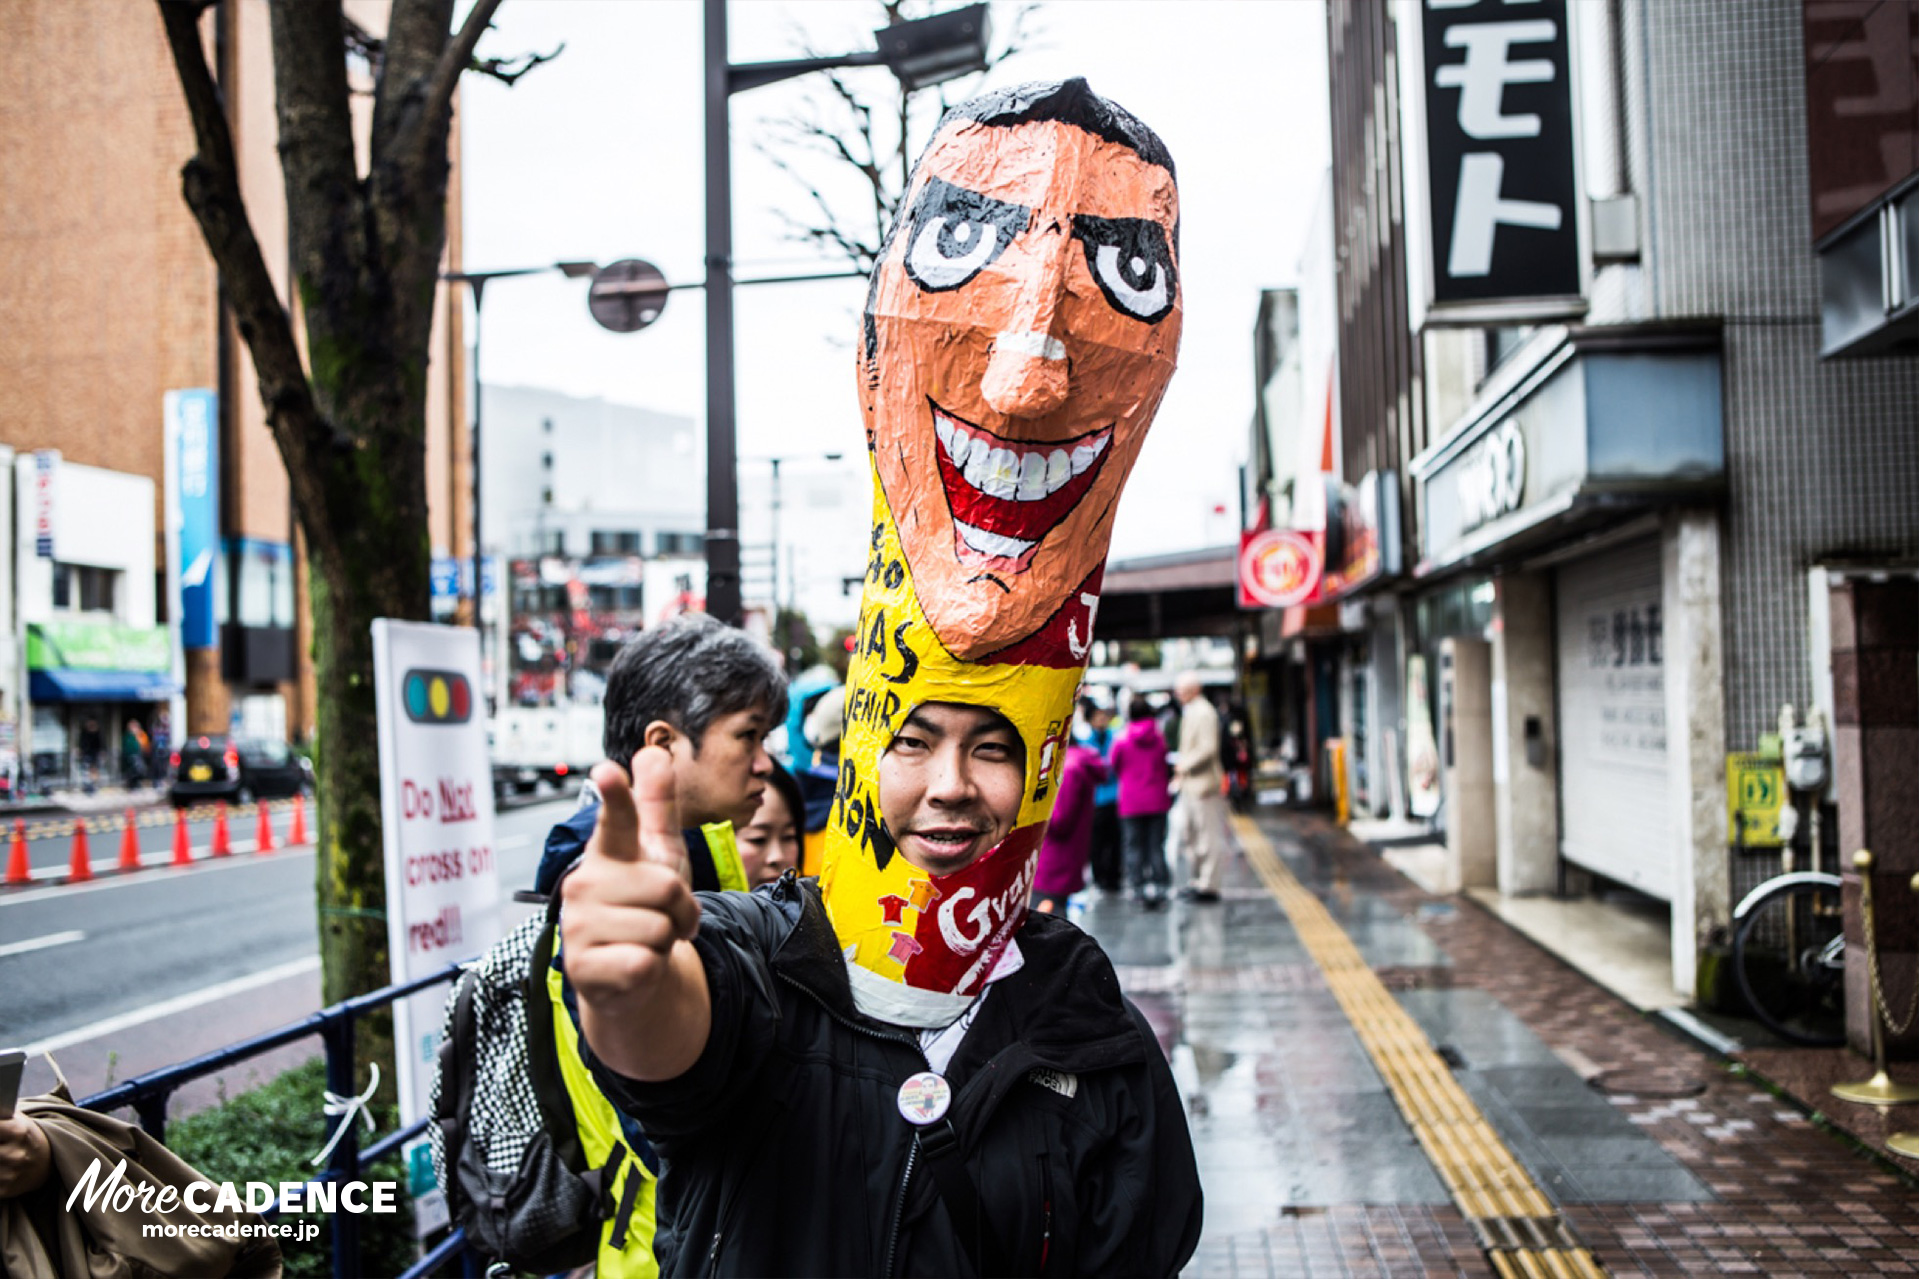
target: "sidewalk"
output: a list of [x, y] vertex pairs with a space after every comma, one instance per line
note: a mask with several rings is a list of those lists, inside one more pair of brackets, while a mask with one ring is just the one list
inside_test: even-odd
[[[1525, 1272], [1552, 1245], [1618, 1275], [1802, 1275], [1915, 1273], [1915, 1198], [1911, 1183], [1809, 1120], [1807, 1114], [1561, 962], [1469, 899], [1429, 894], [1348, 833], [1317, 817], [1263, 809], [1227, 870], [1225, 901], [1148, 915], [1113, 898], [1093, 901], [1085, 922], [1112, 954], [1124, 986], [1160, 1032], [1186, 1097], [1208, 1200], [1205, 1233], [1188, 1275], [1477, 1275]], [[1462, 1174], [1492, 1168], [1535, 1197], [1492, 1211], [1462, 1187]], [[1463, 1156], [1420, 1115], [1437, 1104], [1467, 1112], [1486, 1140]], [[1382, 1047], [1381, 1025], [1398, 1018], [1421, 1043]], [[1357, 982], [1373, 990], [1385, 1010], [1355, 1018]], [[1336, 961], [1349, 940], [1361, 960], [1351, 972]], [[1485, 1248], [1501, 1246], [1498, 1271]], [[1439, 1078], [1419, 1079], [1421, 1061]]]

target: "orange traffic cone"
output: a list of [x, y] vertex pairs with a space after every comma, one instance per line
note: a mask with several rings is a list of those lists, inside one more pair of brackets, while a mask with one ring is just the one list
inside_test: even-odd
[[122, 872], [138, 871], [141, 867], [141, 861], [135, 815], [130, 807], [125, 814], [122, 839], [118, 858], [117, 869]]
[[264, 800], [258, 804], [258, 824], [256, 844], [256, 852], [264, 854], [274, 851], [274, 840], [268, 805]]
[[76, 820], [74, 830], [68, 881], [72, 883], [85, 882], [92, 878], [88, 845], [88, 832], [84, 820]]
[[29, 883], [31, 879], [26, 842], [24, 819], [15, 819], [5, 880], [8, 885]]
[[232, 854], [227, 807], [223, 801], [218, 803], [211, 838], [211, 857], [226, 857]]
[[292, 813], [289, 833], [287, 837], [288, 847], [304, 845], [309, 842], [304, 815], [304, 801], [302, 796], [296, 793], [292, 800]]
[[176, 867], [190, 866], [192, 862], [190, 847], [190, 838], [185, 810], [180, 808], [176, 812], [176, 822], [173, 840], [171, 866]]

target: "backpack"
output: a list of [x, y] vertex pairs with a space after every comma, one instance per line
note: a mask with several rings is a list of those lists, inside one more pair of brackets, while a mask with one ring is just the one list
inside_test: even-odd
[[[430, 1102], [429, 1136], [433, 1166], [453, 1219], [476, 1250], [520, 1270], [549, 1275], [594, 1262], [606, 1219], [614, 1207], [609, 1191], [629, 1150], [617, 1142], [605, 1166], [586, 1168], [572, 1102], [558, 1064], [547, 976], [554, 949], [559, 900], [556, 892], [543, 913], [525, 920], [462, 973], [447, 1003]], [[619, 1207], [631, 1212], [631, 1196]]]

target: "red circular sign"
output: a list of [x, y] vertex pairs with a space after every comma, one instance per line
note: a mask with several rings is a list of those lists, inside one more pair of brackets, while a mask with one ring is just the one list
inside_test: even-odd
[[1247, 597], [1266, 607], [1283, 608], [1298, 604], [1309, 598], [1319, 585], [1321, 570], [1319, 549], [1307, 535], [1291, 530], [1269, 530], [1249, 539], [1243, 548], [1240, 563], [1240, 576], [1243, 591]]

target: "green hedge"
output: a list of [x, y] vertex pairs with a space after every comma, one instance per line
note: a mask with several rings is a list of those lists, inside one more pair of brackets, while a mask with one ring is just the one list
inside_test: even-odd
[[[166, 1145], [210, 1181], [306, 1181], [325, 1171], [308, 1162], [325, 1144], [331, 1121], [323, 1114], [324, 1058], [315, 1058], [262, 1085], [168, 1126]], [[390, 1278], [399, 1275], [418, 1258], [406, 1172], [400, 1157], [391, 1156], [361, 1173], [364, 1180], [398, 1182], [399, 1213], [360, 1215], [360, 1275]], [[309, 1241], [281, 1240], [286, 1279], [328, 1279], [333, 1273], [330, 1218], [300, 1216], [290, 1219], [319, 1223], [319, 1238]], [[375, 1140], [398, 1128], [397, 1107], [376, 1101], [369, 1106], [376, 1124]]]

